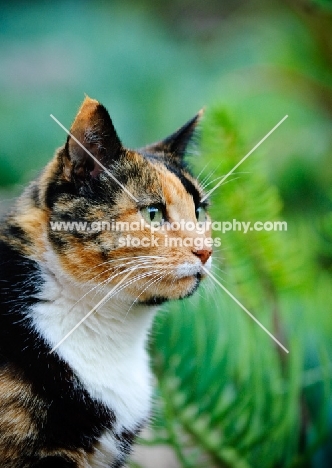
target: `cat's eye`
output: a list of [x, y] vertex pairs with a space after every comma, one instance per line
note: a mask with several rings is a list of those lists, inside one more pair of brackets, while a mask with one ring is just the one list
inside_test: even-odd
[[157, 205], [152, 205], [145, 207], [140, 210], [143, 217], [146, 222], [150, 224], [151, 223], [159, 223], [160, 225], [164, 223], [165, 219], [163, 206], [159, 204], [155, 204]]
[[201, 206], [202, 207], [198, 207], [195, 211], [197, 221], [203, 223], [207, 220], [207, 217], [205, 209]]

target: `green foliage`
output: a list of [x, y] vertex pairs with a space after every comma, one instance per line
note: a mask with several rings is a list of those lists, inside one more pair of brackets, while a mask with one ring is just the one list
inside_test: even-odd
[[[276, 294], [284, 290], [289, 290], [298, 285], [305, 286], [307, 278], [307, 271], [304, 267], [302, 257], [294, 241], [294, 237], [284, 226], [285, 231], [279, 232], [249, 230], [245, 235], [242, 229], [232, 230], [222, 236], [222, 246], [224, 250], [223, 264], [230, 267], [230, 274], [236, 278], [240, 297], [245, 298], [249, 306], [255, 310], [260, 309]], [[265, 156], [261, 149], [257, 149], [255, 155], [248, 158], [234, 174], [230, 175], [225, 182], [212, 197], [212, 218], [219, 220], [250, 222], [253, 226], [254, 222], [264, 222], [284, 221], [280, 215], [282, 203], [276, 186], [271, 185], [264, 174], [264, 167], [261, 156]], [[220, 179], [223, 175], [228, 174], [248, 151], [242, 142], [235, 127], [231, 123], [223, 111], [217, 108], [208, 114], [204, 126], [202, 150], [207, 159], [220, 161], [218, 166], [213, 175], [213, 179]], [[207, 181], [207, 190], [216, 183]]]
[[[327, 308], [331, 309], [329, 297], [332, 279], [325, 274], [318, 274], [310, 255], [302, 255], [302, 243], [308, 243], [307, 230], [299, 223], [286, 232], [233, 231], [226, 234], [214, 233], [222, 236], [222, 260], [217, 260], [213, 274], [290, 350], [289, 355], [280, 349], [222, 290], [205, 280], [205, 287], [197, 297], [168, 307], [166, 313], [158, 318], [153, 335], [152, 348], [154, 368], [158, 378], [157, 415], [154, 421], [152, 438], [147, 444], [162, 443], [170, 445], [176, 453], [181, 467], [189, 468], [204, 467], [246, 468], [259, 466], [266, 467], [328, 466], [324, 458], [329, 436], [329, 421], [331, 386], [332, 354], [327, 338], [332, 331]], [[265, 176], [261, 150], [257, 150], [229, 180], [223, 184], [213, 196], [212, 214], [214, 219], [249, 221], [281, 219], [281, 203], [277, 188], [271, 185]], [[213, 186], [222, 175], [227, 174], [244, 155], [246, 146], [237, 129], [222, 108], [216, 107], [207, 114], [202, 131], [202, 147], [206, 160], [218, 160], [219, 164], [210, 179], [214, 179]], [[315, 322], [315, 335], [311, 332]]]

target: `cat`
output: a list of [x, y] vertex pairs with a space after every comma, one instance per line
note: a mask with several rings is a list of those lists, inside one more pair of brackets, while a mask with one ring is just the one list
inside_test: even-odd
[[[210, 233], [199, 234], [194, 230], [165, 229], [173, 222], [184, 220], [193, 223], [207, 219], [207, 202], [201, 203], [204, 194], [198, 182], [191, 174], [184, 159], [185, 153], [200, 118], [201, 112], [168, 138], [138, 150], [124, 149], [106, 108], [96, 100], [86, 97], [78, 112], [66, 141], [36, 180], [31, 183], [1, 223], [0, 242], [0, 462], [1, 468], [120, 468], [126, 461], [136, 436], [149, 419], [152, 386], [146, 344], [152, 321], [159, 305], [168, 300], [184, 298], [193, 294], [211, 263], [212, 247], [189, 242], [183, 247], [166, 245], [165, 240], [171, 235], [178, 239], [209, 239]], [[81, 222], [89, 226], [99, 220], [116, 222], [141, 223], [143, 229], [126, 232], [116, 229], [65, 229], [66, 223]], [[120, 239], [151, 239], [151, 225], [155, 227], [152, 244], [132, 246]]]

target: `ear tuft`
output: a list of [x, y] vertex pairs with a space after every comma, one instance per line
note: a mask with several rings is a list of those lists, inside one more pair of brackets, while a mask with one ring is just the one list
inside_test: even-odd
[[64, 174], [67, 180], [78, 180], [82, 182], [87, 179], [96, 177], [103, 169], [99, 162], [104, 166], [108, 165], [120, 155], [122, 147], [121, 142], [117, 135], [110, 117], [105, 107], [96, 100], [86, 97], [83, 102], [71, 127], [70, 131], [71, 135], [68, 137], [65, 149]]
[[196, 115], [178, 130], [165, 139], [140, 149], [141, 152], [146, 153], [163, 153], [163, 155], [173, 158], [176, 160], [181, 160], [184, 156], [188, 145], [190, 141], [193, 137], [196, 127], [204, 113], [204, 109], [201, 109]]

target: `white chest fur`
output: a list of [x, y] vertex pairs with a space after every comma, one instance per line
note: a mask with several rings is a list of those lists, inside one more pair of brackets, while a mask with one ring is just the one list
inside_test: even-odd
[[[151, 378], [147, 353], [145, 347], [149, 329], [156, 309], [148, 306], [133, 306], [128, 313], [131, 304], [116, 295], [110, 301], [88, 317], [55, 351], [69, 364], [84, 385], [89, 394], [113, 410], [116, 417], [116, 431], [120, 432], [123, 428], [133, 430], [148, 416], [151, 396]], [[36, 328], [52, 347], [56, 346], [91, 310], [100, 299], [92, 293], [82, 298], [84, 291], [80, 291], [68, 282], [45, 273], [45, 281], [40, 297], [44, 301], [34, 306], [30, 313]]]

